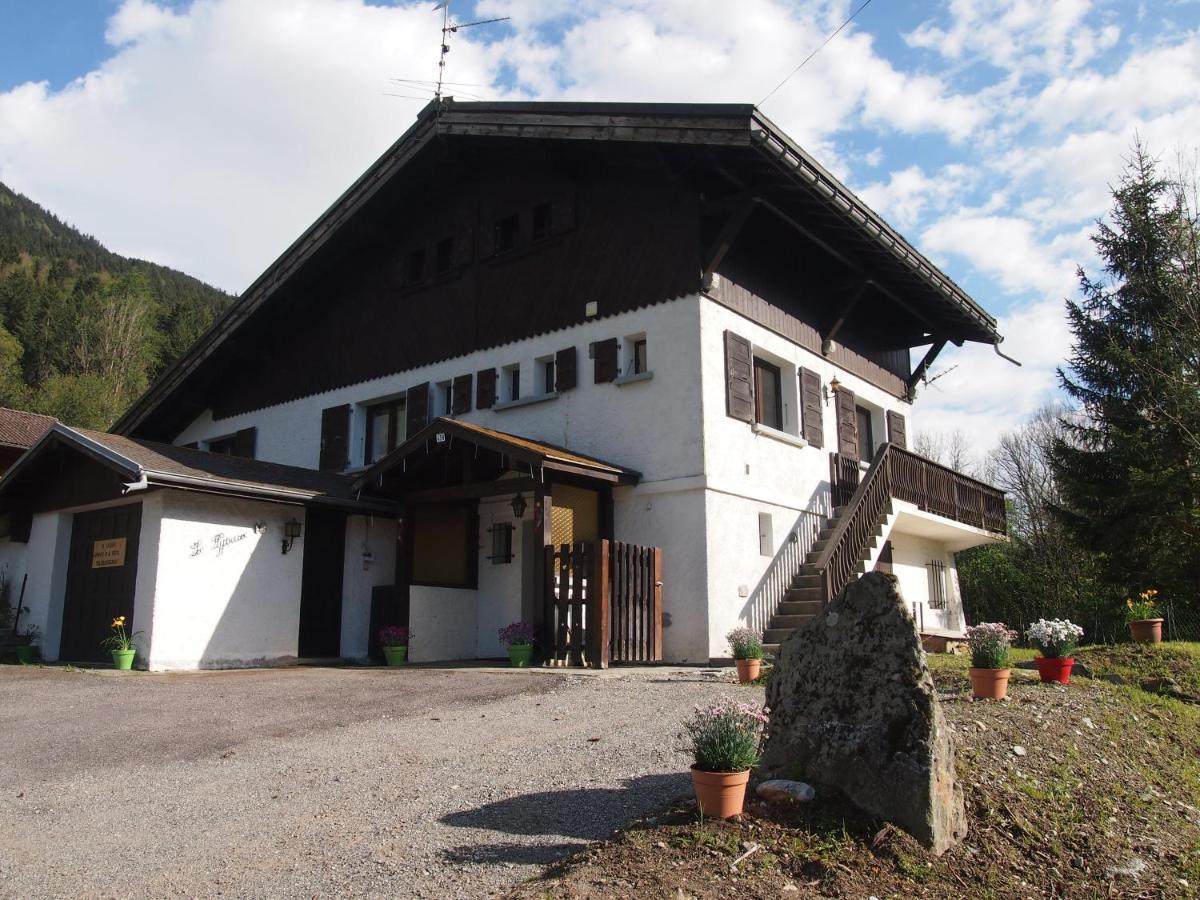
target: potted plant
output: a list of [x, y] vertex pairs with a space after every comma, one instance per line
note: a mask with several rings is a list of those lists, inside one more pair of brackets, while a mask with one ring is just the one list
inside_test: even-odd
[[1158, 593], [1157, 589], [1149, 589], [1140, 593], [1137, 600], [1127, 599], [1125, 613], [1128, 628], [1134, 641], [1140, 643], [1161, 643], [1163, 618], [1156, 598]]
[[407, 627], [393, 625], [382, 628], [377, 635], [388, 667], [400, 667], [406, 663], [408, 647], [411, 636], [411, 632]]
[[519, 620], [498, 630], [499, 638], [502, 643], [506, 644], [511, 667], [525, 667], [529, 664], [536, 640], [535, 626]]
[[1042, 682], [1068, 684], [1074, 663], [1071, 653], [1083, 633], [1083, 629], [1067, 620], [1050, 620], [1040, 619], [1027, 630], [1027, 638], [1037, 645], [1043, 655], [1035, 658]]
[[112, 619], [112, 634], [101, 642], [101, 646], [110, 650], [115, 669], [126, 671], [131, 670], [137, 650], [133, 640], [139, 633], [129, 634], [126, 630], [127, 617], [123, 615]]
[[969, 672], [974, 697], [978, 699], [990, 699], [1001, 700], [1006, 698], [1010, 673], [1008, 656], [1012, 640], [1016, 638], [1017, 634], [1002, 623], [983, 623], [966, 629], [971, 655], [971, 665]]
[[758, 761], [762, 737], [769, 719], [767, 708], [725, 698], [706, 708], [696, 707], [695, 715], [684, 727], [694, 760], [691, 771], [697, 802], [703, 816], [726, 818], [742, 813], [750, 770]]
[[40, 655], [38, 644], [40, 637], [40, 629], [35, 625], [28, 625], [20, 636], [25, 642], [16, 646], [15, 650], [18, 661], [21, 665], [30, 665], [36, 663]]
[[740, 683], [745, 684], [753, 682], [760, 677], [761, 663], [764, 654], [760, 632], [744, 627], [738, 627], [728, 633], [727, 640], [732, 651], [736, 666]]

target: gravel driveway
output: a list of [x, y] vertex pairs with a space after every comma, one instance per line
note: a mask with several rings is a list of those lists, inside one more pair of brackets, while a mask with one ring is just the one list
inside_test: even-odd
[[678, 724], [695, 703], [746, 689], [715, 683], [697, 673], [644, 670], [611, 676], [483, 672], [475, 670], [296, 669], [163, 675], [109, 673], [3, 667], [0, 676], [0, 897], [60, 896], [404, 896], [477, 897], [496, 893], [540, 872], [543, 866], [690, 791], [686, 758], [676, 751]]

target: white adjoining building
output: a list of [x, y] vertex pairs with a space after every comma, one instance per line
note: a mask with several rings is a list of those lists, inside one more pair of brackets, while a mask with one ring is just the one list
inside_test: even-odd
[[424, 109], [414, 126], [281, 257], [107, 435], [55, 426], [0, 481], [11, 541], [28, 542], [26, 598], [48, 659], [102, 660], [98, 644], [114, 614], [132, 614], [145, 665], [155, 669], [276, 664], [302, 658], [368, 659], [372, 634], [386, 623], [411, 626], [414, 662], [502, 656], [497, 629], [522, 618], [541, 626], [543, 655], [570, 661], [658, 659], [695, 664], [729, 656], [723, 635], [738, 623], [762, 629], [776, 643], [865, 567], [892, 570], [925, 633], [953, 637], [964, 628], [953, 554], [1005, 536], [1003, 494], [905, 450], [915, 386], [946, 343], [1001, 341], [991, 316], [751, 106], [449, 102]]

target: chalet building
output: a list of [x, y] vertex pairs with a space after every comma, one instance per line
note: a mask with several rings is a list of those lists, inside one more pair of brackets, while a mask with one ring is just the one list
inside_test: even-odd
[[957, 636], [964, 626], [955, 574], [954, 553], [1005, 535], [1002, 493], [914, 454], [906, 448], [917, 384], [946, 344], [1001, 341], [992, 317], [752, 106], [453, 102], [428, 106], [413, 125], [106, 434], [53, 427], [0, 482], [0, 500], [29, 544], [27, 601], [49, 659], [102, 659], [98, 646], [111, 616], [130, 612], [150, 669], [269, 664], [303, 658], [367, 659], [379, 625], [409, 624], [414, 662], [502, 656], [497, 629], [522, 618], [540, 625], [544, 657], [573, 663], [647, 659], [700, 663], [729, 656], [723, 636], [738, 623], [760, 628], [776, 643], [865, 568], [892, 570], [925, 633]]

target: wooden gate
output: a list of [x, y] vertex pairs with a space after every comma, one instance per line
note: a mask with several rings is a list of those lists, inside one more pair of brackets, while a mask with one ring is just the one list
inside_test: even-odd
[[543, 641], [547, 661], [579, 666], [583, 665], [604, 668], [611, 662], [650, 662], [662, 660], [662, 549], [606, 540], [590, 542], [546, 547]]

